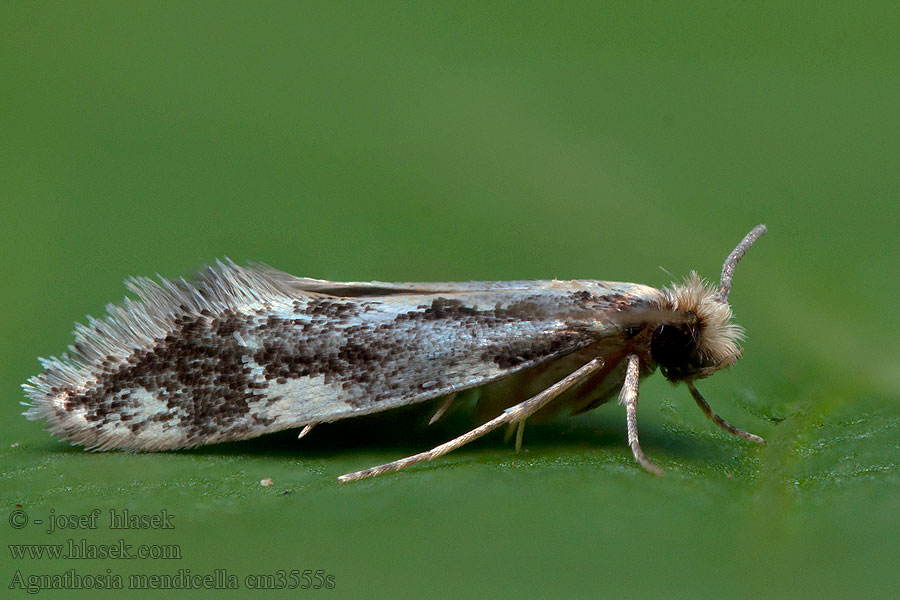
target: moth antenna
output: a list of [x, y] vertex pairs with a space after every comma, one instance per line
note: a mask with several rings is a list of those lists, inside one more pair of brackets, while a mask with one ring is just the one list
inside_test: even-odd
[[732, 287], [732, 281], [735, 268], [746, 252], [767, 230], [766, 226], [761, 224], [757, 226], [749, 232], [731, 253], [726, 260], [723, 266], [720, 282], [720, 291], [719, 296], [722, 301], [726, 303]]
[[765, 444], [765, 440], [761, 437], [738, 428], [732, 425], [715, 413], [707, 402], [694, 385], [692, 381], [687, 380], [686, 384], [692, 396], [705, 415], [714, 422], [717, 426], [730, 433], [745, 440], [761, 444]]

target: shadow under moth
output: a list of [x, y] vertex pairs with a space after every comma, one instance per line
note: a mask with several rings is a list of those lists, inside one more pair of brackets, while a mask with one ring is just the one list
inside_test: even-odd
[[445, 397], [431, 422], [442, 416], [457, 392], [471, 388], [500, 389], [508, 407], [511, 389], [527, 399], [463, 435], [426, 452], [340, 477], [341, 483], [396, 470], [438, 457], [503, 425], [516, 432], [516, 448], [520, 448], [525, 420], [536, 413], [569, 408], [575, 413], [590, 410], [616, 395], [626, 411], [628, 443], [636, 461], [654, 475], [662, 472], [640, 449], [636, 420], [639, 379], [659, 369], [671, 383], [684, 382], [700, 408], [719, 427], [746, 440], [763, 444], [763, 439], [732, 426], [712, 411], [694, 383], [738, 361], [742, 329], [733, 323], [728, 297], [736, 264], [766, 229], [762, 224], [751, 231], [726, 259], [718, 286], [706, 282], [693, 272], [682, 282], [661, 290], [640, 284], [589, 280], [438, 283], [335, 282], [298, 277], [259, 264], [241, 268], [228, 260], [206, 268], [193, 282], [131, 278], [125, 284], [138, 298], [107, 306], [108, 316], [75, 325], [75, 343], [59, 358], [40, 359], [45, 370], [22, 385], [31, 401], [25, 417], [44, 420], [52, 434], [94, 450], [159, 451], [244, 439], [301, 426], [300, 438], [316, 425]]

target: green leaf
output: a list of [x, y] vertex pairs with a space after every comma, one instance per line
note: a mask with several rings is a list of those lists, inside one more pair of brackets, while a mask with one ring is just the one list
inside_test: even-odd
[[[129, 597], [161, 598], [162, 588], [234, 578], [240, 589], [224, 595], [246, 598], [249, 587], [289, 585], [291, 571], [335, 583], [319, 597], [685, 597], [893, 598], [900, 587], [900, 308], [900, 210], [900, 43], [897, 8], [890, 2], [848, 6], [704, 2], [687, 5], [625, 3], [409, 4], [266, 3], [259, 5], [5, 2], [0, 20], [0, 169], [2, 285], [0, 289], [0, 508], [5, 548], [0, 580], [10, 597], [26, 597], [21, 585], [78, 587], [56, 595], [97, 598], [85, 576], [122, 577], [122, 586], [148, 588]], [[426, 408], [317, 428], [299, 443], [294, 432], [186, 451], [150, 454], [96, 453], [66, 446], [20, 416], [21, 383], [40, 370], [34, 357], [60, 354], [71, 341], [71, 323], [121, 300], [127, 275], [180, 276], [216, 257], [262, 261], [296, 274], [340, 280], [608, 279], [662, 286], [693, 268], [715, 280], [725, 256], [746, 231], [762, 221], [770, 230], [738, 267], [731, 302], [748, 336], [741, 364], [702, 383], [703, 393], [723, 418], [768, 440], [764, 448], [732, 438], [705, 419], [684, 389], [671, 387], [657, 376], [642, 381], [638, 422], [644, 451], [666, 471], [656, 479], [635, 466], [625, 440], [624, 412], [614, 401], [584, 416], [527, 424], [522, 454], [494, 434], [431, 463], [351, 485], [337, 485], [336, 476], [428, 449], [471, 427], [465, 410], [428, 429]], [[88, 560], [15, 557], [24, 545], [69, 543], [146, 549], [151, 558]], [[172, 516], [173, 529], [110, 529], [110, 512]], [[98, 510], [97, 529], [49, 528], [52, 514], [75, 526]]]

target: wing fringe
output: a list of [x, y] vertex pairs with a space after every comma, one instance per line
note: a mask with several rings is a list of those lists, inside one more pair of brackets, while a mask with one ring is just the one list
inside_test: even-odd
[[45, 371], [31, 378], [21, 386], [31, 402], [23, 415], [32, 420], [47, 418], [52, 420], [56, 409], [54, 399], [66, 391], [88, 388], [102, 373], [125, 363], [136, 352], [149, 349], [175, 329], [180, 321], [221, 315], [227, 311], [255, 309], [275, 303], [289, 303], [301, 295], [290, 283], [288, 274], [255, 266], [241, 267], [226, 257], [198, 271], [195, 281], [165, 279], [158, 275], [159, 283], [147, 277], [132, 277], [126, 280], [126, 286], [138, 299], [126, 297], [122, 305], [107, 304], [105, 318], [87, 317], [87, 324], [76, 323], [74, 330], [75, 341], [60, 357], [38, 358]]

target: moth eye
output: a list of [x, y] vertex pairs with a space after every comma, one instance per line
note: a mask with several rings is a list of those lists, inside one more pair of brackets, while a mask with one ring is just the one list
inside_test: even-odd
[[654, 361], [659, 364], [665, 376], [673, 381], [678, 379], [691, 372], [694, 360], [694, 355], [697, 345], [697, 337], [695, 331], [687, 324], [679, 325], [662, 325], [655, 330], [651, 342], [651, 354]]

